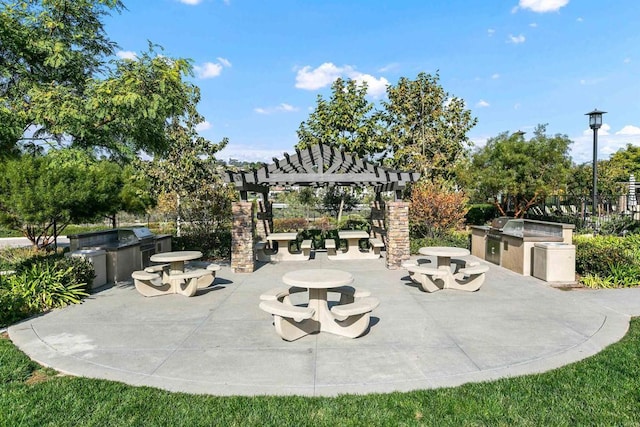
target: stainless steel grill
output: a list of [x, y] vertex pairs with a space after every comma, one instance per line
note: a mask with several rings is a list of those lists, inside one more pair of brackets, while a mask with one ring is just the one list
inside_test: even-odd
[[135, 244], [140, 243], [140, 250], [142, 257], [142, 267], [148, 266], [150, 263], [150, 258], [155, 252], [155, 236], [147, 227], [136, 227], [132, 228], [121, 228], [117, 229], [118, 243], [121, 245]]

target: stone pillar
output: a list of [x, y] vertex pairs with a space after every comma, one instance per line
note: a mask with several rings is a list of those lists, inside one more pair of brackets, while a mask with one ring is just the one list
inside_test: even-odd
[[387, 202], [385, 208], [385, 216], [386, 234], [387, 238], [386, 243], [386, 267], [389, 269], [400, 269], [402, 262], [410, 258], [409, 218], [409, 209], [410, 203], [401, 201], [395, 201], [391, 202]]
[[254, 227], [252, 203], [247, 201], [241, 201], [232, 203], [233, 224], [232, 230], [231, 265], [232, 270], [237, 273], [250, 273], [254, 271], [253, 235]]

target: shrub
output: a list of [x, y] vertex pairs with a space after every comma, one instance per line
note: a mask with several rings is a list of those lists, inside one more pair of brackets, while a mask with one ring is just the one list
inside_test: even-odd
[[618, 263], [627, 264], [634, 264], [637, 262], [629, 251], [629, 243], [623, 238], [612, 236], [574, 236], [574, 242], [576, 249], [576, 272], [581, 275], [591, 274], [606, 277], [610, 275], [610, 266]]
[[32, 315], [51, 309], [81, 302], [82, 298], [88, 296], [87, 290], [88, 284], [94, 277], [93, 266], [87, 261], [80, 258], [64, 258], [60, 253], [43, 258], [37, 255], [30, 259], [21, 261], [14, 274], [0, 277], [0, 303], [3, 309], [0, 313], [0, 325], [5, 326]]
[[308, 220], [304, 218], [280, 218], [278, 219], [274, 219], [273, 222], [274, 231], [281, 232], [294, 232], [308, 228]]
[[465, 220], [468, 225], [483, 225], [499, 215], [496, 206], [491, 204], [475, 204], [470, 206], [465, 216]]
[[411, 205], [409, 213], [411, 231], [417, 237], [436, 237], [443, 233], [461, 226], [466, 213], [466, 209], [467, 199], [463, 193], [450, 190], [443, 184], [426, 181], [422, 181], [413, 186], [411, 196]]
[[220, 231], [198, 233], [192, 232], [179, 237], [174, 236], [172, 239], [172, 246], [173, 250], [197, 250], [203, 253], [204, 259], [230, 259], [231, 253], [231, 231], [227, 230], [218, 230]]
[[587, 287], [626, 287], [640, 285], [640, 235], [633, 235], [628, 237], [602, 236], [589, 237], [585, 236], [577, 236], [573, 239], [576, 246], [576, 272], [581, 275], [581, 282]]

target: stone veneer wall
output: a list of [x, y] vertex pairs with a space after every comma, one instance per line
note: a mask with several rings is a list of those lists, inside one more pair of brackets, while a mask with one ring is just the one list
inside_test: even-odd
[[244, 201], [232, 203], [233, 224], [232, 229], [231, 267], [235, 273], [250, 273], [255, 270], [253, 248], [253, 235], [254, 225], [252, 203]]
[[410, 203], [401, 201], [395, 201], [393, 202], [387, 202], [385, 207], [386, 243], [386, 267], [389, 269], [400, 269], [402, 262], [410, 259], [409, 217], [409, 209]]

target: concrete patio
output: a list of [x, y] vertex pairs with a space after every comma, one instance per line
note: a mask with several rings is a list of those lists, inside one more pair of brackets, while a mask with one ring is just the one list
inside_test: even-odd
[[[218, 272], [214, 285], [189, 298], [179, 295], [144, 298], [127, 282], [100, 290], [82, 304], [56, 310], [8, 328], [11, 340], [34, 360], [68, 374], [119, 381], [134, 385], [145, 385], [175, 391], [221, 395], [286, 395], [331, 396], [340, 394], [402, 391], [449, 386], [546, 371], [591, 356], [625, 335], [630, 317], [640, 315], [640, 289], [562, 291], [532, 277], [524, 277], [492, 264], [482, 289], [473, 293], [449, 290], [428, 294], [409, 281], [406, 270], [386, 270], [383, 260], [331, 261], [320, 251], [310, 261], [264, 264], [252, 274], [234, 274], [227, 265]], [[324, 333], [307, 336], [293, 342], [282, 341], [274, 331], [271, 316], [258, 308], [260, 293], [282, 284], [281, 277], [287, 270], [330, 267], [353, 273], [356, 287], [368, 289], [382, 303], [373, 311], [370, 332], [355, 340]]]

